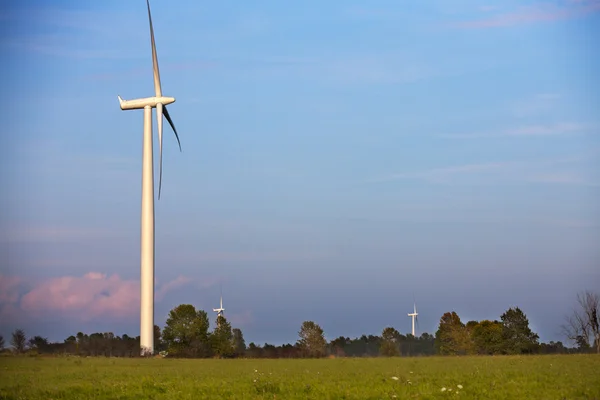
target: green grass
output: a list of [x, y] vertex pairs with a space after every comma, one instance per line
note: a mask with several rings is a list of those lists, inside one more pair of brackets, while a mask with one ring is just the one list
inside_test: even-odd
[[0, 399], [243, 399], [511, 399], [600, 399], [600, 355], [571, 355], [567, 356], [480, 357], [451, 357], [372, 359], [270, 360], [206, 360], [98, 358], [0, 357]]

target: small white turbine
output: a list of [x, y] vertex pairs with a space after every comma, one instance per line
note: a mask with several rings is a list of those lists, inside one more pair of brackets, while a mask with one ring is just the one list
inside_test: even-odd
[[218, 308], [213, 308], [213, 311], [217, 313], [217, 322], [219, 321], [219, 317], [222, 317], [225, 310], [223, 307], [222, 293], [221, 292], [220, 301], [220, 307]]
[[174, 132], [181, 152], [181, 146], [178, 135], [171, 118], [165, 106], [174, 102], [176, 98], [163, 96], [161, 87], [159, 70], [153, 28], [150, 10], [149, 0], [147, 0], [147, 5], [151, 40], [155, 96], [130, 100], [124, 100], [118, 95], [121, 110], [144, 109], [144, 116], [142, 182], [141, 229], [141, 298], [140, 321], [140, 346], [142, 355], [154, 353], [154, 285], [155, 281], [154, 260], [155, 253], [154, 222], [153, 144], [152, 131], [152, 108], [156, 108], [160, 159], [159, 168], [159, 187], [158, 198], [160, 199], [162, 176], [162, 153], [163, 113]]
[[414, 303], [414, 309], [413, 313], [408, 313], [408, 317], [412, 317], [412, 333], [413, 337], [416, 337], [415, 332], [415, 323], [417, 320], [418, 313], [417, 312], [416, 307], [416, 303]]

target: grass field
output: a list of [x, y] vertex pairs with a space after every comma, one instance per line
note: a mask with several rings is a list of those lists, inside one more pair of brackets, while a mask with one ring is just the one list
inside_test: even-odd
[[567, 356], [479, 357], [451, 357], [372, 359], [268, 360], [204, 360], [96, 358], [0, 357], [0, 399], [305, 399], [443, 399], [447, 398], [474, 399], [600, 399], [600, 355], [572, 355]]

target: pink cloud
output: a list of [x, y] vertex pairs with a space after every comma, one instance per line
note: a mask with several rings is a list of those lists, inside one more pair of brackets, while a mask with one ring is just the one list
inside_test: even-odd
[[581, 0], [577, 1], [572, 0], [556, 4], [549, 4], [540, 2], [533, 6], [524, 6], [519, 8], [514, 12], [499, 14], [493, 17], [470, 21], [459, 23], [458, 26], [462, 28], [487, 28], [511, 26], [520, 24], [547, 21], [555, 21], [583, 16], [600, 11], [600, 0]]
[[43, 282], [22, 297], [20, 306], [26, 312], [35, 313], [49, 311], [55, 311], [67, 313], [75, 313], [84, 319], [89, 319], [105, 315], [109, 315], [117, 317], [123, 317], [135, 315], [139, 307], [139, 282], [132, 280], [123, 280], [116, 274], [109, 277], [99, 273], [91, 272], [81, 277], [70, 276], [55, 278]]
[[[14, 315], [17, 311], [23, 314], [34, 316], [46, 313], [59, 313], [83, 320], [88, 320], [104, 316], [119, 318], [128, 318], [137, 315], [139, 311], [140, 288], [138, 280], [132, 280], [122, 279], [117, 273], [110, 276], [96, 272], [90, 272], [82, 276], [66, 276], [48, 279], [41, 282], [21, 296], [23, 279], [16, 277], [8, 277], [0, 275], [0, 309], [2, 315]], [[165, 283], [156, 289], [156, 301], [161, 301], [166, 294], [191, 282], [189, 278], [180, 276], [175, 279]]]

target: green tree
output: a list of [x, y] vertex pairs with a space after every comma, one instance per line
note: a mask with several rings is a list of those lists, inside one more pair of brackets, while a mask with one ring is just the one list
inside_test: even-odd
[[382, 330], [380, 349], [380, 353], [382, 356], [391, 357], [398, 356], [400, 355], [399, 344], [400, 333], [396, 329], [392, 327], [387, 327]]
[[475, 327], [479, 324], [479, 322], [474, 320], [471, 320], [470, 322], [469, 320], [465, 326], [466, 330], [470, 333], [472, 332]]
[[77, 339], [72, 335], [70, 336], [64, 340], [65, 350], [68, 353], [73, 354], [77, 354]]
[[154, 325], [154, 336], [153, 334], [154, 340], [154, 349], [156, 353], [165, 350], [164, 341], [163, 343], [162, 337], [162, 333], [160, 328], [158, 325]]
[[441, 317], [435, 340], [435, 345], [437, 353], [441, 355], [459, 355], [470, 354], [472, 351], [472, 344], [469, 333], [457, 314], [454, 312], [447, 312]]
[[487, 354], [485, 355], [501, 354], [503, 347], [503, 339], [502, 334], [503, 326], [501, 322], [497, 321], [483, 320], [473, 327], [471, 331], [471, 335], [475, 348], [475, 352], [478, 354]]
[[590, 352], [591, 348], [590, 344], [589, 343], [589, 339], [582, 335], [577, 335], [574, 340], [580, 353], [586, 353]]
[[237, 357], [245, 356], [244, 355], [246, 351], [246, 346], [242, 331], [238, 328], [234, 328], [232, 331], [233, 337], [232, 341], [235, 355]]
[[337, 357], [342, 357], [346, 356], [346, 348], [350, 345], [352, 341], [347, 337], [340, 336], [329, 343], [330, 350], [331, 354], [332, 354]]
[[35, 337], [29, 339], [28, 344], [29, 342], [29, 348], [37, 350], [39, 353], [43, 353], [47, 351], [49, 347], [49, 343], [47, 338], [44, 338], [40, 336], [33, 336]]
[[11, 345], [16, 353], [21, 353], [25, 351], [26, 345], [26, 337], [25, 332], [21, 329], [17, 329], [12, 333], [11, 344]]
[[234, 355], [233, 336], [231, 325], [224, 316], [218, 314], [216, 321], [216, 326], [210, 337], [213, 353], [220, 357], [231, 357]]
[[304, 321], [299, 332], [299, 338], [297, 345], [301, 352], [306, 357], [323, 357], [326, 353], [327, 343], [324, 336], [324, 331], [319, 325], [312, 321]]
[[169, 353], [175, 356], [184, 357], [206, 357], [210, 355], [210, 347], [208, 330], [209, 328], [209, 320], [206, 312], [202, 310], [196, 310], [193, 305], [187, 304], [182, 304], [171, 310], [167, 319], [162, 336]]
[[502, 325], [502, 330], [503, 352], [506, 354], [522, 354], [535, 352], [539, 344], [538, 340], [539, 336], [530, 329], [528, 319], [521, 309], [517, 307], [508, 309], [501, 317]]

